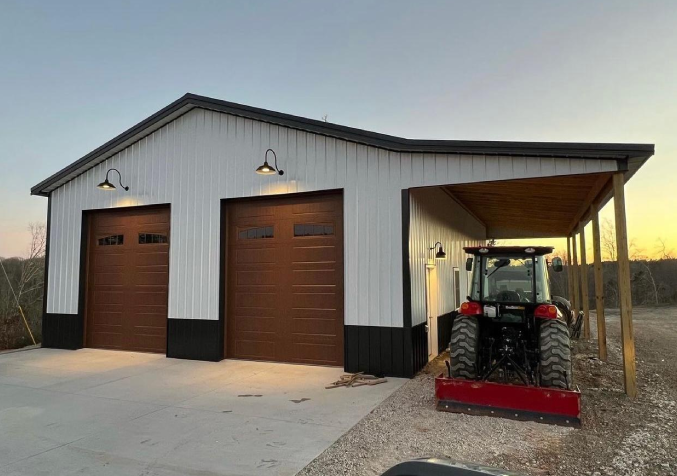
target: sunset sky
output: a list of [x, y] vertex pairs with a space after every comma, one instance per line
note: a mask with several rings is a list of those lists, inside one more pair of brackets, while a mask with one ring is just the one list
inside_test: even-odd
[[[655, 143], [656, 153], [626, 187], [629, 235], [646, 255], [654, 255], [658, 236], [677, 250], [677, 1], [654, 1], [459, 1], [219, 2], [171, 1], [53, 2], [0, 0], [0, 256], [26, 255], [29, 223], [46, 221], [47, 198], [29, 196], [30, 187], [188, 92], [318, 119], [327, 115], [330, 122], [411, 138], [493, 140]], [[604, 218], [614, 218], [609, 205], [602, 212]], [[566, 249], [563, 241], [555, 241], [557, 248]]]

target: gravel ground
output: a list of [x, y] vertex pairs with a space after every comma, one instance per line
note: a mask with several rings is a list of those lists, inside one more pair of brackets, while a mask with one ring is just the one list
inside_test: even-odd
[[[298, 474], [304, 476], [319, 475], [378, 475], [398, 462], [418, 457], [440, 457], [497, 467], [529, 475], [633, 475], [677, 475], [677, 367], [674, 363], [677, 353], [677, 308], [634, 309], [634, 319], [639, 391], [638, 401], [632, 402], [623, 394], [619, 322], [618, 311], [608, 310], [607, 321], [609, 356], [607, 364], [596, 359], [596, 341], [575, 343], [575, 377], [583, 395], [583, 429], [574, 429], [528, 422], [438, 412], [434, 410], [433, 377], [445, 368], [440, 357], [390, 397]], [[593, 337], [597, 337], [592, 314]]]

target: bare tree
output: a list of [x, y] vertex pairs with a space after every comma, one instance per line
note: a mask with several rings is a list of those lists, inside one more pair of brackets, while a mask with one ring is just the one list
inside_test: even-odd
[[21, 317], [26, 328], [34, 342], [29, 320], [39, 327], [40, 312], [42, 295], [46, 238], [46, 227], [42, 224], [30, 224], [29, 229], [31, 236], [27, 258], [12, 258], [0, 260], [0, 317], [5, 328], [2, 332], [0, 346], [5, 347], [11, 345], [10, 334], [16, 334], [17, 317]]
[[603, 260], [608, 261], [616, 261], [617, 252], [616, 251], [616, 240], [614, 228], [613, 224], [610, 220], [605, 218], [602, 224], [601, 236], [600, 239], [602, 247], [603, 255]]
[[666, 238], [657, 238], [657, 244], [656, 249], [659, 259], [674, 259], [675, 255], [674, 254], [674, 250], [668, 247]]

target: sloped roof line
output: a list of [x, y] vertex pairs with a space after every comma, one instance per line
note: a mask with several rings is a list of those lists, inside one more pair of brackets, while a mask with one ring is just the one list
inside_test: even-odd
[[654, 144], [531, 142], [481, 141], [408, 139], [282, 113], [188, 93], [177, 100], [31, 188], [31, 194], [47, 196], [50, 191], [92, 167], [108, 156], [137, 141], [190, 110], [197, 107], [252, 119], [398, 152], [441, 153], [585, 158], [619, 160], [640, 157], [647, 158], [654, 154]]

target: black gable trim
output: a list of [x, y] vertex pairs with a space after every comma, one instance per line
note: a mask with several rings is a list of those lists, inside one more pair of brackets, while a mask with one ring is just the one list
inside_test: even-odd
[[654, 144], [576, 143], [433, 140], [408, 139], [315, 120], [188, 93], [182, 97], [33, 187], [30, 194], [46, 196], [57, 183], [74, 173], [79, 174], [90, 168], [89, 164], [103, 156], [112, 155], [117, 150], [139, 140], [170, 121], [196, 107], [207, 109], [257, 120], [399, 152], [414, 152], [561, 157], [576, 157], [617, 160], [638, 157], [647, 158], [654, 154]]

